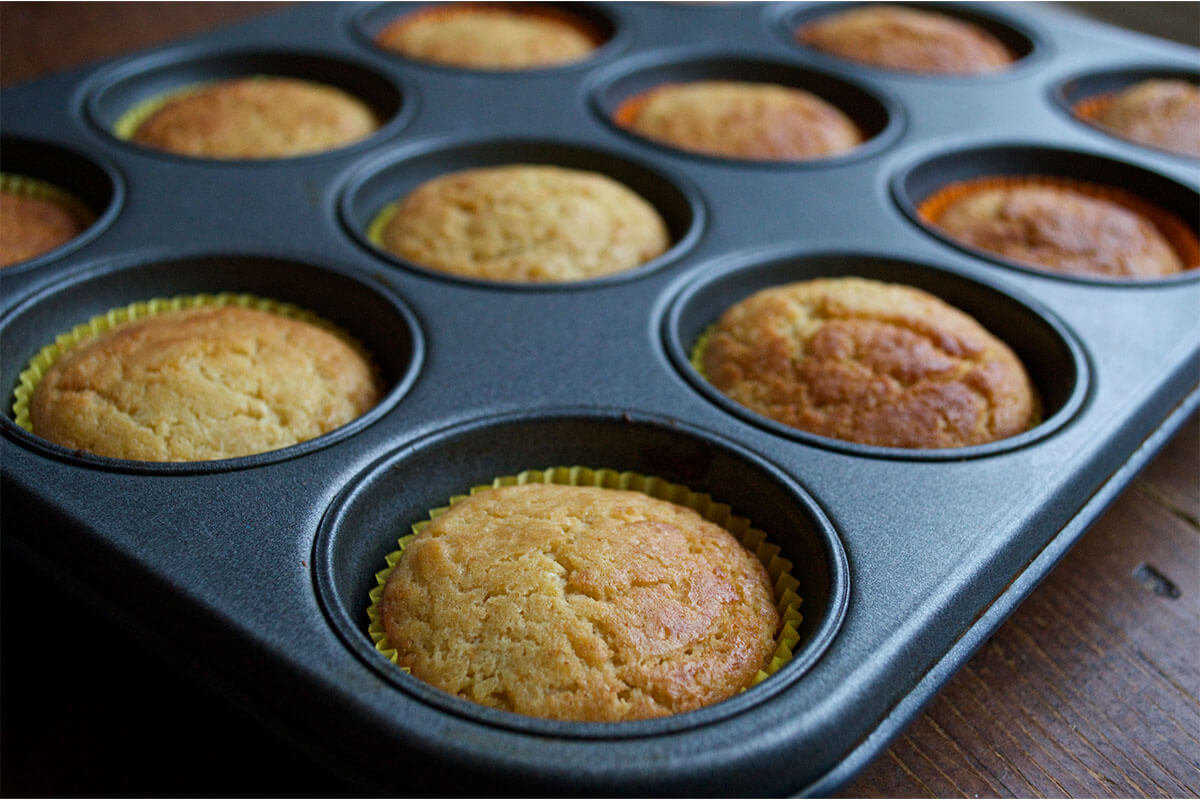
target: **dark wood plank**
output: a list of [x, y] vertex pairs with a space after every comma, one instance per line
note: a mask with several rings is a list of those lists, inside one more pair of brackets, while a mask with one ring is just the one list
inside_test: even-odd
[[195, 3], [150, 2], [145, 3], [69, 2], [2, 2], [0, 6], [0, 85], [6, 86], [69, 68], [139, 50], [285, 8], [289, 3], [261, 2], [217, 2]]
[[1194, 415], [1163, 451], [994, 636], [894, 744], [841, 793], [847, 797], [1031, 796], [1036, 797], [1175, 797], [1200, 795], [1200, 657], [1200, 530], [1194, 514], [1200, 492], [1200, 416]]

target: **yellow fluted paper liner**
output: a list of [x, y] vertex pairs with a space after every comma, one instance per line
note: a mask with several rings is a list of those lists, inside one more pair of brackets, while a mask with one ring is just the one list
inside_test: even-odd
[[228, 293], [184, 295], [166, 298], [155, 298], [112, 309], [60, 334], [36, 354], [19, 376], [12, 408], [15, 422], [27, 431], [34, 432], [29, 415], [29, 406], [36, 386], [57, 360], [65, 353], [81, 343], [100, 335], [121, 324], [162, 314], [191, 308], [235, 306], [269, 312], [317, 326], [337, 336], [351, 346], [374, 367], [374, 362], [369, 352], [355, 339], [339, 327], [311, 312], [292, 304], [250, 294], [226, 292]]
[[690, 353], [690, 363], [700, 376], [708, 380], [703, 363], [705, 350], [710, 339], [717, 325], [713, 324], [706, 328], [697, 338]]
[[140, 126], [147, 120], [168, 103], [198, 93], [212, 84], [211, 80], [193, 84], [155, 96], [139, 103], [128, 109], [117, 119], [113, 126], [113, 134], [118, 138], [124, 140], [131, 140]]
[[734, 515], [728, 505], [716, 501], [708, 494], [694, 492], [685, 486], [638, 473], [576, 466], [561, 466], [538, 470], [529, 470], [516, 475], [497, 477], [488, 485], [472, 487], [469, 494], [452, 496], [447, 506], [431, 509], [428, 519], [412, 524], [412, 532], [398, 539], [399, 549], [386, 555], [386, 567], [375, 574], [377, 584], [369, 593], [371, 603], [367, 610], [369, 621], [368, 632], [377, 650], [395, 664], [398, 655], [386, 642], [379, 605], [388, 575], [402, 556], [406, 544], [433, 519], [469, 495], [492, 488], [529, 483], [547, 483], [639, 491], [657, 499], [669, 501], [695, 510], [706, 520], [722, 527], [733, 535], [763, 563], [774, 583], [774, 594], [781, 619], [776, 638], [776, 649], [768, 664], [756, 674], [750, 685], [755, 685], [776, 672], [788, 662], [799, 639], [798, 628], [803, 618], [798, 609], [803, 599], [796, 593], [799, 583], [791, 574], [793, 563], [780, 556], [780, 548], [767, 541], [765, 532], [752, 527], [748, 519]]
[[381, 249], [386, 249], [383, 237], [384, 232], [397, 212], [401, 201], [393, 201], [382, 208], [368, 225], [366, 232], [367, 238], [370, 243]]

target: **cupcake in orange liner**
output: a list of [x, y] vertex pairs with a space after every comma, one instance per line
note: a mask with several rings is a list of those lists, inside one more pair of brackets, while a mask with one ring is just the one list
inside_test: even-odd
[[335, 87], [290, 77], [252, 76], [198, 84], [179, 89], [137, 105], [125, 112], [113, 127], [116, 136], [153, 149], [196, 158], [247, 160], [302, 156], [347, 146], [368, 136], [380, 126], [377, 116], [363, 101]]
[[1195, 234], [1180, 218], [1125, 190], [1054, 176], [989, 176], [947, 185], [919, 204], [918, 214], [926, 223], [958, 241], [1029, 267], [1073, 275], [1119, 278], [1153, 278], [1171, 275], [1200, 265], [1200, 245]]
[[663, 716], [699, 708], [732, 696], [776, 672], [791, 658], [801, 617], [791, 565], [747, 519], [733, 515], [729, 507], [684, 486], [636, 473], [578, 467], [555, 467], [496, 478], [434, 511], [399, 542], [401, 549], [389, 555], [370, 597], [368, 632], [381, 653], [407, 672], [449, 693], [494, 708], [550, 719], [611, 722]]
[[765, 83], [712, 80], [663, 84], [628, 98], [615, 110], [614, 121], [621, 127], [666, 145], [707, 155], [741, 159], [774, 160], [801, 160], [825, 157], [848, 151], [862, 143], [864, 137], [857, 125], [839, 109], [815, 95], [797, 88]]
[[1010, 348], [964, 312], [915, 287], [852, 277], [807, 280], [763, 289], [732, 305], [697, 341], [690, 356], [693, 367], [720, 392], [753, 412], [798, 430], [858, 444], [909, 449], [942, 449], [986, 444], [1023, 433], [1040, 421], [1041, 403], [1023, 364]]
[[63, 245], [82, 233], [95, 221], [95, 214], [81, 201], [69, 193], [45, 181], [19, 175], [0, 173], [0, 268], [27, 261]]
[[886, 69], [931, 74], [962, 75], [992, 72], [1007, 68], [1014, 59], [1007, 47], [982, 27], [941, 13], [897, 5], [877, 4], [826, 15], [805, 24], [795, 31], [795, 39], [802, 44], [852, 61]]
[[249, 295], [231, 293], [162, 298], [114, 309], [62, 334], [38, 353], [20, 376], [13, 407], [15, 423], [36, 435], [74, 450], [115, 458], [155, 462], [201, 461], [239, 457], [288, 447], [328, 433], [362, 415], [377, 403], [382, 392], [376, 369], [359, 345], [336, 327], [295, 306]]
[[567, 64], [587, 58], [604, 40], [600, 33], [584, 20], [543, 4], [454, 3], [429, 8], [410, 13], [391, 23], [377, 35], [376, 42], [380, 47], [416, 60], [456, 67], [501, 71], [523, 70]]
[[1073, 111], [1076, 117], [1113, 135], [1139, 144], [1179, 154], [1200, 157], [1200, 87], [1187, 81], [1175, 79], [1148, 79], [1116, 92], [1109, 92], [1085, 98], [1074, 104]]

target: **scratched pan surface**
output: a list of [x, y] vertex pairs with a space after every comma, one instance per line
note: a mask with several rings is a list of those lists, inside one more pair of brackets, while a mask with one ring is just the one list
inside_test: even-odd
[[[879, 752], [1046, 573], [1197, 403], [1200, 289], [1196, 273], [1147, 283], [1066, 278], [1016, 267], [946, 241], [921, 228], [912, 209], [939, 184], [982, 173], [1054, 173], [1129, 187], [1194, 223], [1199, 215], [1197, 161], [1120, 141], [1070, 118], [1071, 99], [1149, 75], [1196, 75], [1197, 51], [1024, 5], [940, 6], [992, 28], [1022, 58], [1005, 73], [961, 78], [905, 75], [852, 65], [793, 44], [788, 32], [827, 4], [593, 5], [581, 9], [609, 38], [591, 59], [569, 66], [504, 75], [417, 64], [374, 48], [370, 36], [408, 6], [313, 4], [187, 41], [5, 90], [2, 169], [54, 180], [95, 208], [99, 219], [78, 241], [2, 273], [0, 383], [9, 391], [28, 358], [56, 334], [106, 309], [155, 296], [240, 290], [294, 302], [342, 325], [373, 351], [390, 390], [378, 408], [337, 432], [291, 449], [215, 463], [154, 465], [99, 458], [56, 447], [1, 419], [4, 538], [78, 582], [308, 743], [336, 756], [362, 785], [427, 792], [826, 794]], [[453, 494], [494, 476], [565, 463], [652, 473], [709, 493], [765, 529], [796, 566], [806, 613], [795, 659], [769, 680], [724, 703], [666, 719], [616, 725], [552, 723], [481, 708], [434, 691], [387, 665], [365, 636], [365, 605], [373, 574], [406, 526]], [[970, 312], [1023, 357], [1043, 398], [1046, 419], [1029, 433], [987, 446], [925, 453], [852, 445], [786, 429], [736, 407], [711, 390], [687, 363], [690, 343], [726, 306], [760, 288], [794, 279], [851, 274], [917, 285]], [[364, 232], [377, 209], [428, 177], [458, 168], [512, 162], [550, 163], [604, 172], [633, 187], [661, 210], [675, 243], [662, 258], [618, 276], [570, 285], [516, 286], [443, 277], [375, 251]], [[126, 107], [172, 87], [210, 78], [271, 73], [329, 82], [361, 96], [386, 120], [377, 134], [340, 151], [246, 164], [191, 160], [136, 148], [108, 133]], [[804, 87], [846, 107], [871, 139], [849, 155], [799, 164], [737, 163], [676, 152], [619, 131], [607, 117], [628, 94], [662, 81], [704, 77], [769, 80]]]

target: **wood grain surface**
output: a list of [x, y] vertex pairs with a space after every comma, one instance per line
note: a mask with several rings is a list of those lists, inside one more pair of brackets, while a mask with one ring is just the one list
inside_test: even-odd
[[[841, 791], [844, 797], [1046, 796], [1051, 797], [1200, 797], [1200, 416], [1194, 415], [1155, 460], [896, 742]], [[59, 702], [107, 704], [142, 734], [116, 744], [107, 740], [105, 723], [92, 719], [86, 731], [65, 732], [61, 726], [24, 724], [45, 716], [45, 705], [23, 692], [25, 677], [46, 674], [46, 664], [17, 663], [5, 638], [3, 795], [138, 794], [153, 786], [144, 767], [149, 754], [162, 774], [190, 773], [186, 793], [310, 795], [345, 788], [320, 776], [280, 738], [255, 732], [209, 742], [206, 752], [177, 752], [159, 725], [164, 704], [199, 726], [254, 725], [213, 701], [177, 708], [162, 699], [139, 706], [86, 688], [63, 686]], [[0, 84], [6, 86], [92, 61], [123, 54], [278, 9], [287, 3], [0, 3]], [[151, 681], [147, 657], [106, 654], [136, 684]], [[257, 784], [236, 776], [235, 765], [272, 774]], [[196, 771], [197, 755], [208, 765], [203, 775]], [[72, 769], [57, 768], [65, 757]]]

